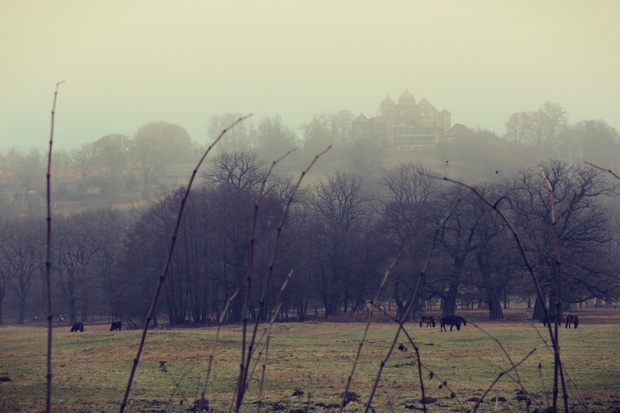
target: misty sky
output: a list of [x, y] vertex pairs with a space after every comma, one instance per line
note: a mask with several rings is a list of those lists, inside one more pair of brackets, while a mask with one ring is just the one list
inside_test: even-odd
[[618, 26], [620, 3], [614, 0], [580, 1], [241, 1], [103, 1], [65, 0], [43, 1], [0, 0], [0, 151], [48, 146], [51, 108], [55, 83], [62, 80], [57, 108], [55, 146], [68, 149], [111, 133], [133, 134], [140, 126], [153, 121], [166, 121], [184, 126], [196, 142], [205, 143], [208, 118], [228, 112], [254, 113], [254, 120], [279, 114], [292, 129], [310, 120], [313, 114], [349, 109], [356, 115], [374, 116], [379, 104], [388, 93], [396, 101], [406, 88], [419, 100], [425, 96], [437, 109], [451, 111], [453, 123], [478, 126], [503, 134], [505, 121], [514, 112], [536, 110], [548, 99], [566, 108], [571, 123], [584, 119], [602, 119], [620, 129], [620, 30]]

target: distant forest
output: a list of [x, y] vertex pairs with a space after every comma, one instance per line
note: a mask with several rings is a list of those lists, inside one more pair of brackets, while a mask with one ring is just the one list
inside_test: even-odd
[[[504, 137], [480, 128], [470, 128], [456, 139], [438, 143], [434, 149], [404, 150], [369, 142], [350, 141], [353, 116], [349, 111], [316, 115], [296, 131], [285, 126], [280, 116], [245, 121], [230, 129], [201, 167], [187, 205], [172, 263], [156, 313], [156, 322], [172, 325], [206, 325], [220, 315], [233, 291], [241, 290], [224, 317], [230, 322], [240, 322], [245, 316], [268, 318], [284, 280], [292, 273], [282, 299], [282, 319], [302, 321], [317, 314], [327, 319], [341, 319], [364, 310], [377, 291], [390, 263], [398, 256], [380, 298], [402, 315], [410, 304], [418, 314], [431, 307], [452, 315], [459, 307], [487, 309], [490, 320], [503, 319], [503, 309], [518, 300], [534, 307], [534, 318], [541, 318], [541, 308], [510, 231], [490, 207], [464, 187], [440, 179], [446, 177], [472, 185], [507, 216], [520, 237], [548, 301], [555, 302], [555, 259], [548, 194], [542, 173], [547, 177], [554, 193], [558, 240], [562, 264], [563, 302], [566, 308], [594, 299], [611, 304], [620, 297], [618, 182], [613, 172], [620, 154], [620, 135], [603, 120], [583, 120], [570, 125], [563, 107], [548, 101], [537, 110], [512, 114], [507, 121]], [[100, 316], [115, 316], [139, 328], [149, 306], [152, 292], [164, 263], [185, 185], [207, 145], [240, 114], [227, 114], [210, 118], [208, 142], [195, 142], [181, 126], [163, 122], [146, 123], [131, 136], [112, 133], [70, 151], [54, 151], [52, 158], [52, 288], [54, 312], [73, 322]], [[0, 155], [0, 323], [26, 323], [45, 315], [45, 179], [47, 154], [36, 148], [27, 153], [11, 150]], [[418, 303], [407, 302], [434, 240], [433, 256]], [[248, 316], [242, 313], [249, 267], [254, 273], [254, 284]], [[299, 191], [292, 197], [292, 188], [310, 162], [330, 145], [305, 177]], [[282, 229], [278, 225], [289, 203], [290, 209]], [[258, 302], [262, 290], [268, 291], [263, 307]], [[266, 181], [265, 174], [276, 159], [280, 159]], [[274, 255], [273, 277], [266, 279]], [[257, 209], [256, 200], [262, 187], [264, 192]], [[448, 218], [438, 232], [438, 222]]]

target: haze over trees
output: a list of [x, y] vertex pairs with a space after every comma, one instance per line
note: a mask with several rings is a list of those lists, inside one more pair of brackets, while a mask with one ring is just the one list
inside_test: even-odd
[[[204, 325], [221, 316], [226, 300], [239, 288], [238, 298], [232, 302], [226, 320], [241, 322], [250, 261], [255, 282], [250, 301], [250, 317], [268, 318], [274, 310], [279, 287], [292, 269], [293, 275], [282, 301], [282, 317], [303, 320], [315, 315], [345, 319], [366, 308], [366, 303], [373, 298], [391, 260], [400, 253], [380, 299], [401, 315], [410, 304], [419, 313], [432, 305], [446, 314], [473, 307], [487, 309], [490, 319], [503, 319], [503, 309], [516, 300], [535, 300], [533, 288], [515, 248], [513, 236], [494, 211], [464, 189], [435, 178], [443, 175], [473, 184], [507, 216], [519, 234], [549, 302], [555, 301], [553, 241], [550, 229], [549, 193], [538, 168], [545, 172], [554, 190], [564, 290], [561, 298], [565, 306], [578, 305], [594, 298], [612, 303], [620, 294], [616, 263], [619, 257], [617, 200], [618, 182], [609, 175], [582, 162], [587, 161], [612, 170], [620, 152], [620, 135], [603, 120], [583, 120], [571, 125], [561, 105], [547, 101], [536, 111], [515, 113], [507, 120], [504, 138], [482, 129], [470, 129], [457, 139], [439, 143], [434, 149], [400, 150], [373, 142], [351, 142], [351, 111], [317, 114], [295, 132], [279, 116], [241, 123], [230, 131], [198, 172], [198, 181], [189, 198], [172, 262], [156, 312], [156, 323]], [[208, 140], [194, 141], [181, 126], [159, 121], [140, 126], [132, 136], [112, 133], [68, 151], [56, 151], [53, 156], [52, 181], [54, 209], [53, 290], [55, 311], [75, 321], [98, 315], [117, 315], [138, 327], [150, 303], [150, 293], [163, 265], [185, 184]], [[0, 321], [24, 323], [43, 312], [40, 306], [43, 289], [44, 155], [35, 148], [25, 155], [14, 150], [0, 156]], [[290, 197], [293, 181], [315, 155], [331, 144], [331, 148], [311, 170], [292, 202], [285, 226], [279, 232], [277, 226]], [[412, 290], [424, 263], [438, 224], [460, 200], [440, 231], [419, 301], [411, 304]], [[228, 113], [210, 118], [207, 135], [210, 139], [240, 116]], [[269, 165], [290, 150], [268, 178], [255, 222], [255, 203]], [[266, 281], [274, 242], [279, 233], [281, 239], [272, 279]], [[534, 317], [540, 318], [541, 302], [534, 301]], [[250, 239], [255, 225], [254, 255], [250, 257]], [[259, 303], [262, 290], [266, 290], [265, 303]]]

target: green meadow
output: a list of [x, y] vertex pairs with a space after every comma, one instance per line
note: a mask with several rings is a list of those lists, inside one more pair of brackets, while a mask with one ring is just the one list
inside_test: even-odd
[[[546, 329], [529, 321], [485, 322], [472, 314], [470, 322], [459, 331], [441, 332], [439, 328], [420, 328], [416, 323], [406, 324], [405, 329], [419, 350], [428, 412], [469, 411], [501, 374], [512, 366], [504, 350], [516, 364], [532, 352], [515, 370], [502, 374], [478, 408], [482, 412], [523, 412], [527, 410], [521, 387], [529, 393], [532, 411], [550, 406], [553, 386], [553, 355], [549, 347]], [[267, 347], [263, 338], [257, 347], [260, 357], [253, 374], [242, 411], [257, 411], [263, 363], [267, 359], [262, 386], [262, 411], [305, 412], [337, 411], [365, 329], [365, 323], [310, 322], [274, 324]], [[87, 325], [85, 333], [71, 333], [66, 326], [53, 328], [53, 412], [118, 412], [141, 331], [109, 332], [109, 325]], [[126, 412], [174, 412], [191, 411], [205, 384], [207, 368], [215, 343], [216, 327], [150, 331]], [[580, 314], [582, 322], [578, 329], [560, 329], [561, 356], [565, 365], [569, 409], [577, 411], [599, 412], [620, 411], [620, 336], [616, 310], [609, 316], [592, 311]], [[0, 334], [0, 412], [36, 412], [45, 410], [47, 328], [40, 326], [2, 326]], [[397, 339], [397, 346], [385, 363], [372, 404], [376, 412], [422, 411], [421, 390], [416, 353], [406, 335], [401, 333]], [[347, 412], [363, 411], [378, 373], [397, 332], [397, 325], [389, 323], [372, 323], [366, 336], [351, 384]], [[229, 411], [239, 369], [242, 327], [235, 325], [222, 327], [213, 358], [212, 379], [206, 385], [205, 396], [214, 412]], [[561, 389], [557, 406], [564, 407]]]

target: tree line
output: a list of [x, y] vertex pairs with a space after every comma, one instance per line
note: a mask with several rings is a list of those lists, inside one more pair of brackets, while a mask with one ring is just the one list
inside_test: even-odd
[[[294, 198], [276, 263], [276, 276], [260, 317], [270, 312], [279, 284], [291, 269], [295, 269], [283, 306], [301, 320], [313, 311], [328, 317], [360, 310], [376, 290], [387, 264], [397, 253], [401, 255], [391, 274], [384, 298], [403, 312], [437, 224], [456, 199], [462, 202], [440, 232], [429, 277], [417, 309], [429, 302], [440, 302], [444, 312], [453, 313], [457, 302], [482, 303], [492, 319], [502, 318], [502, 304], [508, 296], [533, 297], [530, 283], [520, 277], [522, 270], [509, 233], [483, 203], [430, 176], [444, 175], [473, 184], [490, 199], [496, 199], [526, 239], [526, 245], [551, 301], [555, 298], [550, 279], [554, 266], [547, 191], [540, 178], [539, 163], [552, 183], [556, 196], [562, 265], [567, 278], [564, 302], [580, 302], [593, 297], [613, 301], [617, 296], [617, 281], [613, 261], [617, 256], [616, 183], [597, 170], [579, 163], [585, 160], [609, 168], [620, 153], [620, 135], [602, 119], [569, 124], [563, 107], [548, 101], [536, 111], [515, 113], [508, 119], [503, 139], [486, 130], [473, 129], [456, 141], [440, 143], [433, 151], [407, 152], [409, 159], [395, 164], [387, 149], [370, 143], [350, 142], [351, 112], [345, 111], [316, 115], [300, 128], [301, 136], [284, 124], [278, 115], [231, 129], [205, 171], [200, 171], [201, 184], [192, 193], [175, 262], [165, 286], [165, 300], [158, 312], [174, 324], [205, 323], [217, 316], [234, 290], [243, 289], [247, 271], [251, 224], [257, 224], [254, 268], [260, 281], [277, 231], [276, 225], [290, 194], [291, 180], [317, 152], [332, 144], [332, 148], [313, 169], [312, 180]], [[176, 185], [158, 185], [156, 177], [173, 163], [192, 163], [203, 150], [181, 126], [156, 121], [139, 128], [132, 137], [114, 133], [70, 151], [53, 153], [52, 178], [53, 202], [60, 203], [62, 169], [73, 171], [77, 190], [85, 193], [89, 185], [101, 185], [107, 192], [108, 208], [90, 210], [79, 207], [54, 216], [54, 290], [59, 313], [67, 314], [72, 321], [93, 313], [139, 317], [149, 304], [147, 291], [160, 269], [181, 194]], [[35, 149], [24, 155], [14, 150], [0, 156], [0, 307], [9, 307], [19, 323], [40, 312], [36, 302], [43, 302], [42, 223], [45, 166], [42, 153]], [[293, 151], [270, 177], [257, 222], [253, 222], [254, 203], [268, 163], [288, 149]], [[238, 115], [230, 114], [210, 118], [207, 135], [213, 138]], [[228, 318], [234, 322], [242, 317], [240, 304], [233, 303]], [[541, 303], [535, 303], [537, 317]]]
[[[468, 191], [435, 178], [442, 175], [423, 163], [405, 162], [384, 171], [375, 182], [369, 182], [359, 174], [340, 171], [318, 178], [302, 187], [293, 198], [284, 228], [277, 227], [292, 194], [292, 181], [275, 173], [269, 175], [258, 209], [256, 201], [269, 165], [253, 151], [221, 152], [210, 161], [188, 199], [173, 258], [156, 313], [157, 322], [167, 321], [171, 325], [204, 325], [221, 316], [227, 300], [239, 289], [224, 318], [231, 322], [240, 322], [244, 316], [267, 318], [275, 308], [277, 293], [290, 271], [294, 271], [282, 299], [283, 314], [300, 321], [317, 313], [327, 318], [364, 310], [376, 293], [389, 263], [399, 254], [399, 259], [392, 269], [381, 299], [394, 304], [401, 315], [410, 304], [422, 312], [428, 302], [440, 302], [443, 314], [453, 314], [459, 302], [487, 308], [490, 319], [503, 319], [503, 305], [509, 297], [525, 300], [536, 297], [511, 233], [491, 209]], [[54, 216], [52, 247], [52, 288], [56, 312], [68, 315], [71, 322], [87, 319], [92, 314], [113, 314], [139, 325], [150, 304], [151, 292], [161, 272], [184, 189], [172, 188], [143, 208], [104, 208]], [[618, 299], [617, 183], [599, 170], [583, 164], [554, 160], [540, 164], [554, 191], [559, 250], [562, 261], [563, 304], [580, 303], [595, 297], [609, 301]], [[512, 175], [477, 185], [477, 189], [509, 218], [518, 232], [548, 301], [555, 302], [553, 238], [550, 229], [549, 193], [537, 168], [523, 168]], [[7, 306], [20, 324], [34, 315], [40, 315], [44, 283], [43, 217], [24, 214], [0, 217], [0, 311]], [[419, 302], [410, 303], [411, 292], [423, 266], [439, 221], [452, 209], [457, 199], [460, 203], [440, 229]], [[242, 312], [249, 269], [254, 274], [248, 315]], [[280, 241], [274, 266], [269, 268], [277, 236]], [[540, 317], [541, 303], [536, 299], [533, 316]], [[264, 303], [259, 303], [262, 290], [267, 291]], [[274, 273], [267, 284], [267, 271]]]
[[[211, 117], [207, 129], [207, 136], [199, 141], [193, 140], [183, 127], [166, 122], [150, 122], [137, 129], [132, 136], [115, 133], [106, 135], [94, 141], [85, 143], [69, 151], [56, 149], [52, 157], [52, 190], [54, 202], [66, 200], [68, 192], [76, 199], [82, 199], [90, 187], [100, 188], [104, 199], [111, 201], [140, 198], [157, 195], [161, 187], [160, 177], [175, 174], [168, 169], [174, 164], [194, 164], [207, 146], [232, 120], [239, 118], [239, 114], [230, 113]], [[289, 158], [294, 160], [290, 167], [294, 171], [310, 156], [314, 156], [315, 147], [346, 141], [353, 115], [348, 110], [337, 113], [316, 115], [311, 122], [301, 127], [304, 137], [301, 141], [295, 131], [286, 126], [279, 115], [263, 118], [256, 125], [249, 121], [239, 125], [228, 133], [216, 150], [223, 152], [254, 151], [262, 159], [270, 159], [273, 153], [289, 150], [301, 149]], [[0, 155], [0, 206], [9, 213], [22, 211], [24, 206], [31, 212], [40, 207], [42, 195], [45, 191], [45, 154], [36, 147], [24, 154], [14, 149]], [[309, 137], [317, 135], [318, 142]]]
[[[166, 122], [150, 122], [138, 128], [132, 136], [114, 133], [83, 144], [71, 150], [56, 150], [52, 157], [52, 199], [56, 204], [75, 199], [83, 200], [89, 196], [89, 188], [99, 191], [92, 197], [110, 204], [159, 195], [163, 177], [186, 178], [199, 156], [220, 131], [241, 115], [231, 113], [210, 117], [205, 138], [193, 139], [183, 127]], [[565, 110], [557, 103], [545, 102], [537, 111], [513, 113], [506, 122], [506, 133], [502, 136], [480, 128], [466, 129], [458, 139], [440, 142], [434, 150], [412, 151], [407, 153], [409, 160], [422, 161], [440, 172], [453, 171], [460, 178], [475, 183], [490, 180], [494, 170], [506, 175], [515, 173], [524, 166], [534, 166], [547, 159], [561, 159], [572, 162], [587, 160], [610, 168], [620, 154], [620, 137], [617, 131], [603, 120], [584, 120], [570, 125]], [[367, 181], [376, 181], [384, 169], [394, 166], [394, 160], [403, 161], [400, 151], [371, 142], [351, 142], [351, 122], [355, 118], [349, 110], [337, 112], [317, 114], [296, 130], [287, 126], [279, 115], [263, 118], [254, 123], [251, 119], [233, 128], [215, 150], [221, 152], [254, 152], [262, 161], [271, 162], [274, 156], [290, 150], [294, 151], [280, 167], [282, 176], [290, 176], [300, 170], [319, 152], [331, 144], [333, 148], [314, 169], [319, 175], [344, 171], [360, 175]], [[8, 214], [40, 211], [45, 187], [45, 154], [36, 147], [25, 154], [13, 149], [0, 154], [0, 208]]]

